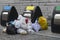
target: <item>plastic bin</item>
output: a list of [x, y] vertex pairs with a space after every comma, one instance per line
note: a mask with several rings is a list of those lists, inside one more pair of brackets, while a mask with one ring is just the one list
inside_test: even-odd
[[51, 21], [51, 31], [55, 33], [60, 33], [60, 6], [56, 6], [54, 9]]
[[15, 21], [13, 20], [17, 19], [18, 15], [18, 13], [15, 7], [13, 6], [4, 6], [2, 11], [1, 14], [1, 24], [2, 26], [6, 26], [6, 23], [10, 21]]

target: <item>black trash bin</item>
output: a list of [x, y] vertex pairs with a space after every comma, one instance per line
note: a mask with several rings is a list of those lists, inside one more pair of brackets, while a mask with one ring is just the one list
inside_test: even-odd
[[32, 11], [31, 16], [31, 22], [34, 23], [35, 23], [36, 19], [37, 19], [41, 16], [43, 16], [42, 12], [39, 6], [36, 6], [34, 10]]
[[60, 33], [60, 6], [56, 6], [54, 9], [51, 21], [51, 31], [55, 33]]
[[39, 6], [35, 6], [31, 5], [32, 6], [27, 6], [26, 9], [23, 14], [25, 17], [26, 15], [29, 16], [31, 18], [31, 22], [34, 23], [35, 23], [35, 21], [38, 17], [43, 16], [41, 10]]
[[16, 19], [17, 19], [18, 15], [18, 13], [15, 7], [16, 6], [4, 6], [4, 7], [1, 13], [1, 24], [2, 26], [6, 26], [6, 22], [13, 21]]

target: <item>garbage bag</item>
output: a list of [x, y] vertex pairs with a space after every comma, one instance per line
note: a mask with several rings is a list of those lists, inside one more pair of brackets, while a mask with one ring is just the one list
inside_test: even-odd
[[20, 28], [21, 27], [21, 23], [23, 22], [21, 22], [23, 17], [21, 16], [23, 15], [19, 15], [16, 21], [15, 19], [14, 22], [11, 24], [14, 24], [16, 28]]
[[32, 27], [32, 26], [29, 25], [28, 28], [28, 30], [33, 28]]
[[19, 15], [17, 19], [21, 20], [20, 19], [24, 16], [20, 15]]
[[3, 32], [6, 33], [6, 28], [5, 29], [4, 27]]
[[7, 27], [6, 32], [8, 34], [17, 34], [17, 28], [15, 28], [15, 26], [11, 24], [10, 23]]
[[13, 20], [15, 21], [11, 24], [14, 24], [16, 28], [19, 28], [28, 29], [28, 25], [32, 25], [30, 23], [32, 22], [28, 20], [29, 19], [22, 16], [20, 14], [17, 19], [18, 20]]
[[21, 28], [26, 29], [27, 29], [28, 25], [27, 23], [26, 25], [25, 19], [27, 18], [23, 17], [22, 18], [20, 21], [21, 25]]
[[28, 33], [32, 33], [36, 32], [32, 29], [28, 29], [28, 31], [27, 29]]
[[25, 35], [26, 33], [27, 35], [27, 31], [23, 29], [19, 28], [17, 31], [17, 33]]
[[41, 28], [41, 27], [38, 23], [36, 19], [35, 23], [32, 23], [32, 27], [37, 33]]
[[23, 17], [20, 21], [21, 21], [21, 28], [26, 29], [28, 29], [29, 26], [31, 26], [31, 21], [27, 18]]
[[16, 28], [20, 28], [21, 27], [20, 23], [21, 25], [20, 20], [13, 20], [15, 21], [11, 24], [14, 24]]
[[47, 19], [44, 17], [42, 16], [38, 18], [38, 22], [41, 26], [41, 29], [44, 30], [48, 29]]

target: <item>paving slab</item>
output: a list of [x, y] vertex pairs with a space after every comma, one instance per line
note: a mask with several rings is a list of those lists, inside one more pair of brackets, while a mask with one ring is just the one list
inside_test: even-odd
[[60, 34], [54, 33], [51, 32], [51, 27], [48, 28], [48, 30], [39, 31], [37, 34], [35, 31], [35, 33], [24, 35], [19, 34], [13, 35], [9, 35], [7, 34], [2, 32], [3, 27], [1, 25], [0, 28], [0, 40], [60, 40]]

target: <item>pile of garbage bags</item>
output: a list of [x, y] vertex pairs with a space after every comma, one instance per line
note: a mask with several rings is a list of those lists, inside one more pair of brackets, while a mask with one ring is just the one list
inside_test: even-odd
[[[6, 23], [6, 25], [7, 27], [2, 31], [7, 33], [10, 34], [14, 34], [14, 33], [17, 34], [15, 33], [22, 34], [27, 34], [33, 32], [39, 32], [41, 30], [47, 30], [48, 28], [47, 22], [46, 18], [45, 18], [42, 16], [35, 20], [35, 23], [33, 23], [32, 24], [31, 19], [24, 17], [21, 15], [19, 15], [17, 19], [13, 21], [11, 21], [8, 23]], [[13, 33], [12, 31], [9, 30], [13, 30], [11, 29], [14, 28], [14, 31], [17, 31]], [[11, 28], [11, 26], [12, 26], [12, 27]], [[8, 31], [7, 32], [7, 30], [8, 30]]]

